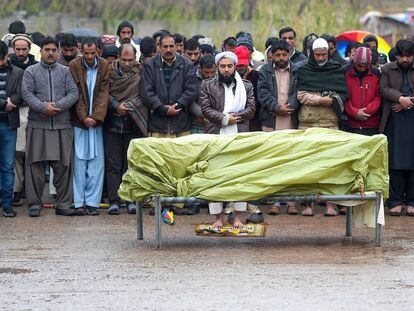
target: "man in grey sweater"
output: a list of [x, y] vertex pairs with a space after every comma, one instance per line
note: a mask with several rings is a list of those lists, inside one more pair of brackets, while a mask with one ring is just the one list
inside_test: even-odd
[[53, 183], [57, 190], [56, 207], [56, 215], [73, 215], [70, 206], [73, 195], [72, 173], [73, 143], [73, 134], [70, 109], [78, 99], [78, 89], [67, 67], [56, 62], [59, 54], [58, 44], [53, 38], [47, 37], [41, 45], [41, 62], [30, 67], [24, 72], [22, 86], [22, 98], [30, 108], [28, 120], [25, 171], [26, 197], [29, 209], [29, 216], [34, 217], [40, 216], [43, 190], [45, 182], [44, 168], [47, 163], [53, 168], [54, 174]]

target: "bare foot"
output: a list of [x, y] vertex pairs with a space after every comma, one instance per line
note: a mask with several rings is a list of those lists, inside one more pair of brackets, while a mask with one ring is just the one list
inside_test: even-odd
[[414, 214], [414, 207], [412, 206], [407, 206], [406, 209], [407, 214]]
[[327, 216], [337, 216], [337, 212], [333, 206], [328, 204], [327, 203], [327, 207], [324, 215]]
[[224, 223], [223, 225], [223, 221], [219, 220], [218, 220], [213, 223], [212, 224], [213, 227], [223, 227]]
[[313, 209], [311, 207], [307, 207], [302, 211], [302, 215], [305, 216], [313, 216], [314, 214]]
[[274, 204], [274, 206], [273, 204], [269, 210], [268, 210], [267, 214], [270, 215], [276, 215], [280, 214], [280, 211], [279, 206], [278, 206]]
[[233, 226], [236, 227], [240, 227], [244, 226], [243, 222], [242, 222], [239, 220], [236, 221], [236, 219], [233, 223]]
[[289, 205], [288, 203], [287, 214], [292, 215], [296, 215], [298, 214], [298, 210], [297, 210], [295, 205]]
[[397, 205], [399, 206], [396, 206], [390, 209], [389, 214], [391, 216], [400, 216], [403, 209], [403, 206], [401, 205]]

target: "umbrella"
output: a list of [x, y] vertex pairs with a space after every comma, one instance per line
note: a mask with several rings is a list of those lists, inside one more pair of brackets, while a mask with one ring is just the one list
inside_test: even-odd
[[[372, 34], [372, 33], [365, 31], [353, 30], [355, 31], [350, 31], [344, 32], [336, 36], [337, 44], [337, 49], [340, 54], [344, 57], [345, 57], [345, 52], [346, 48], [350, 43], [354, 42], [358, 42], [362, 43], [364, 38], [368, 35]], [[388, 55], [388, 53], [391, 48], [387, 42], [381, 37], [377, 35], [375, 35], [378, 41], [378, 52], [383, 54]]]
[[74, 29], [69, 29], [61, 32], [66, 33], [71, 33], [77, 37], [100, 37], [100, 36], [96, 31], [86, 28], [72, 28]]

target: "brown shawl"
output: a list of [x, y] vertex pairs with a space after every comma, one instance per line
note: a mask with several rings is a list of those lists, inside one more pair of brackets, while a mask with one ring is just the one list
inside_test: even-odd
[[144, 106], [140, 98], [139, 89], [139, 85], [141, 77], [141, 65], [137, 62], [133, 67], [130, 72], [123, 76], [120, 75], [119, 60], [117, 60], [112, 63], [109, 78], [109, 90], [110, 96], [119, 102], [125, 102], [127, 106], [133, 109], [130, 113], [131, 117], [145, 137], [148, 136], [148, 116], [149, 112], [147, 107]]

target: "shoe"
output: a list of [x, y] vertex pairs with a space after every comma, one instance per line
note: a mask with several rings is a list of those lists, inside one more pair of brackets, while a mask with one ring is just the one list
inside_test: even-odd
[[137, 210], [137, 208], [135, 204], [133, 203], [129, 203], [127, 206], [128, 215], [129, 214], [136, 214]]
[[340, 208], [339, 211], [339, 215], [346, 215], [347, 211], [347, 209], [345, 206], [344, 208]]
[[77, 216], [85, 216], [86, 214], [86, 209], [82, 207], [78, 208], [75, 208], [74, 211], [74, 215]]
[[23, 204], [22, 193], [23, 192], [14, 192], [13, 199], [13, 206], [21, 206]]
[[56, 215], [67, 216], [75, 216], [75, 211], [74, 209], [58, 207], [55, 209], [55, 213]]
[[189, 206], [188, 206], [186, 210], [186, 215], [196, 215], [200, 213], [200, 206], [197, 204], [193, 204]]
[[29, 217], [39, 217], [41, 212], [41, 207], [37, 205], [31, 205], [33, 206], [29, 206], [29, 210], [28, 211]]
[[99, 215], [99, 211], [97, 210], [98, 208], [90, 206], [86, 206], [86, 215], [93, 216]]
[[109, 208], [108, 209], [108, 215], [119, 215], [120, 213], [120, 208], [118, 204], [111, 204]]
[[12, 207], [8, 208], [4, 208], [3, 211], [3, 217], [10, 217], [8, 218], [16, 217], [17, 213]]
[[183, 208], [180, 208], [169, 206], [166, 207], [173, 211], [174, 215], [176, 215], [181, 216], [186, 215], [187, 207], [187, 206]]
[[414, 207], [410, 206], [406, 206], [406, 216], [413, 217], [414, 217], [414, 212], [412, 211], [408, 211], [409, 207], [411, 209]]
[[246, 223], [252, 223], [256, 224], [261, 223], [264, 221], [264, 217], [262, 213], [261, 212], [259, 213], [253, 213], [249, 215], [246, 219]]
[[235, 214], [234, 212], [230, 212], [228, 215], [228, 223], [232, 224], [233, 223], [235, 218]]

